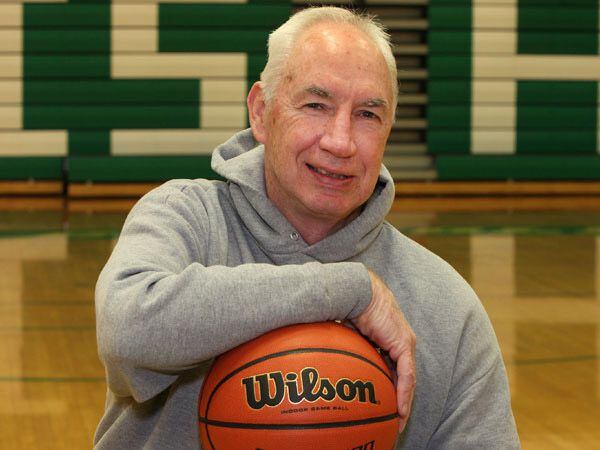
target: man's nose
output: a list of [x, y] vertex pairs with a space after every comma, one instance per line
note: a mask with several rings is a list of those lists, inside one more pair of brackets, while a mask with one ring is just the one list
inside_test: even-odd
[[350, 112], [339, 110], [336, 114], [331, 116], [327, 122], [326, 128], [321, 140], [321, 148], [329, 152], [338, 157], [345, 158], [353, 156], [356, 150], [352, 137], [352, 118]]

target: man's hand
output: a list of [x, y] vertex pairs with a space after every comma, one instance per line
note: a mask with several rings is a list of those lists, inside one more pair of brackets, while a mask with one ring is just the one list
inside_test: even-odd
[[397, 381], [396, 389], [397, 393], [398, 410], [400, 415], [400, 432], [404, 429], [410, 413], [416, 381], [415, 351], [416, 339], [415, 334], [402, 313], [393, 294], [381, 279], [369, 270], [372, 286], [372, 296], [370, 304], [364, 312], [353, 321], [358, 330], [370, 339], [382, 349], [387, 352], [396, 365]]

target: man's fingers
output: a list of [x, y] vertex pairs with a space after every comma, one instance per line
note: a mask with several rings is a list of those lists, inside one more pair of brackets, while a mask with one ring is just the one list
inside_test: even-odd
[[398, 360], [397, 369], [397, 394], [398, 410], [403, 429], [410, 414], [416, 381], [416, 375], [414, 365], [414, 361], [412, 361], [412, 355], [403, 356]]
[[416, 371], [415, 356], [416, 338], [412, 329], [406, 320], [393, 294], [381, 280], [374, 274], [370, 272], [372, 283], [372, 297], [371, 302], [367, 308], [354, 322], [358, 329], [386, 351], [395, 364], [396, 368], [396, 385], [398, 410], [400, 418], [400, 430], [404, 428], [410, 414], [416, 381]]
[[414, 334], [410, 333], [409, 337], [407, 337], [408, 343], [396, 356], [396, 372], [397, 380], [396, 384], [397, 394], [398, 410], [401, 421], [401, 428], [403, 428], [410, 414], [414, 392], [416, 385], [416, 381], [415, 346], [416, 341]]

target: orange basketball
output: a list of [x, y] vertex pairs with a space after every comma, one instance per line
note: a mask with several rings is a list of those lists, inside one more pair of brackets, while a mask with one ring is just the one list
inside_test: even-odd
[[370, 343], [355, 331], [334, 322], [295, 325], [274, 330], [231, 350], [217, 358], [204, 382], [199, 400], [199, 426], [201, 443], [204, 449], [250, 449], [277, 450], [289, 448], [306, 449], [351, 450], [393, 449], [396, 440], [399, 424], [395, 388], [391, 373], [382, 358]]

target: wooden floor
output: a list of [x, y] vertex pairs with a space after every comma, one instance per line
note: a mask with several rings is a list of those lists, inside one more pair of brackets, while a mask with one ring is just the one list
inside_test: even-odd
[[[475, 288], [492, 318], [506, 362], [512, 393], [514, 410], [524, 449], [600, 449], [600, 211], [562, 212], [437, 212], [431, 211], [405, 212], [400, 204], [388, 218], [393, 224], [453, 264]], [[93, 294], [96, 278], [110, 252], [124, 219], [124, 212], [103, 212], [120, 208], [80, 208], [48, 202], [43, 206], [6, 207], [0, 213], [0, 408], [0, 449], [90, 449], [94, 430], [102, 412], [105, 392], [104, 373], [96, 353]]]

